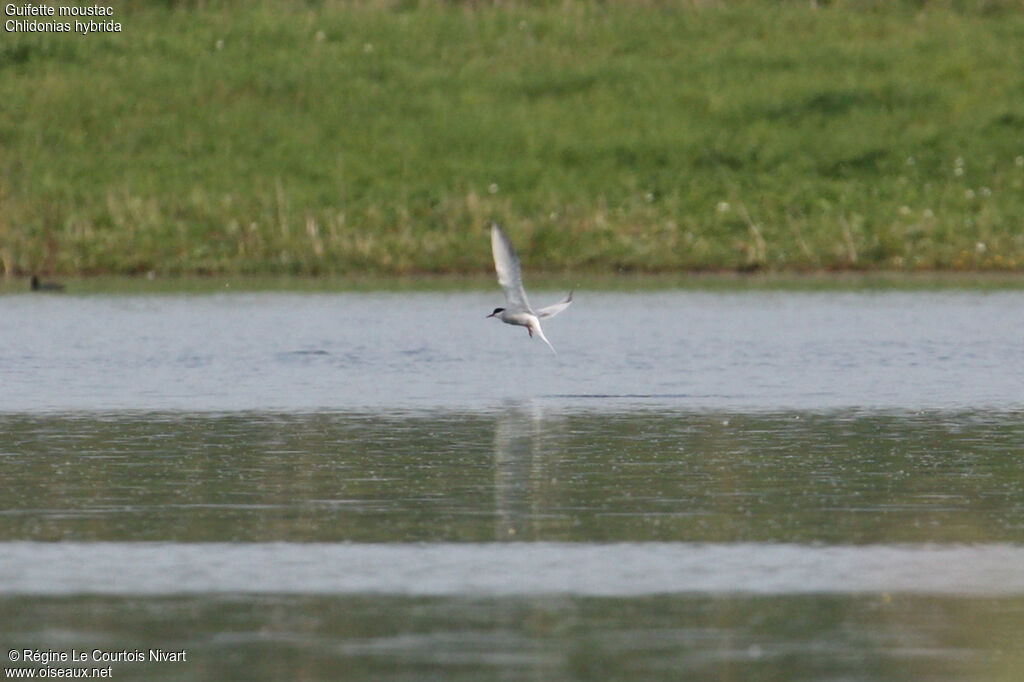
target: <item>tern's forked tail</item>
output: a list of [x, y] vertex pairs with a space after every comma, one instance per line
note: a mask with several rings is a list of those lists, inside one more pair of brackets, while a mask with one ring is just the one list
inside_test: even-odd
[[548, 340], [542, 331], [539, 322], [528, 324], [528, 330], [532, 333], [536, 333], [539, 338], [550, 348], [553, 353], [557, 355], [557, 353], [552, 345]]

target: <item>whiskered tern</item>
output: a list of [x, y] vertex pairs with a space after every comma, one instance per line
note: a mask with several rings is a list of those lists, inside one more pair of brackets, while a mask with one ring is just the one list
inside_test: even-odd
[[572, 292], [561, 302], [534, 311], [529, 304], [522, 282], [521, 267], [520, 261], [511, 242], [498, 223], [491, 223], [491, 237], [492, 251], [499, 284], [504, 290], [506, 301], [506, 308], [496, 308], [487, 318], [497, 316], [502, 321], [508, 324], [524, 326], [531, 337], [536, 333], [554, 353], [555, 350], [543, 333], [540, 323], [540, 319], [553, 317], [572, 303]]

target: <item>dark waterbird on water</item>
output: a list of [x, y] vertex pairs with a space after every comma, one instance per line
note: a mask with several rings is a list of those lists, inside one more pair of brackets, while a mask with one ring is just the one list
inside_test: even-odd
[[64, 285], [59, 283], [46, 281], [41, 281], [37, 275], [32, 275], [30, 283], [30, 287], [32, 291], [64, 291]]
[[497, 223], [492, 223], [491, 230], [492, 253], [499, 284], [504, 289], [506, 300], [506, 308], [496, 308], [488, 317], [497, 317], [506, 324], [518, 325], [526, 327], [531, 337], [536, 333], [555, 353], [555, 350], [543, 333], [539, 320], [552, 317], [568, 307], [572, 301], [572, 292], [561, 302], [534, 311], [529, 304], [522, 282], [521, 267], [520, 261], [510, 240]]

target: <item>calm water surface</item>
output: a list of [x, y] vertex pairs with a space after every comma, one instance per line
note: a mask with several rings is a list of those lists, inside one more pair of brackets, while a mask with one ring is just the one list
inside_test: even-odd
[[187, 650], [187, 663], [113, 662], [115, 679], [581, 679], [1017, 680], [1023, 667], [1024, 609], [1024, 295], [1019, 293], [677, 294], [579, 294], [573, 308], [544, 326], [558, 356], [519, 329], [482, 318], [501, 301], [487, 294], [404, 294], [141, 296], [9, 296], [0, 298], [0, 652], [9, 670], [8, 650]]
[[[683, 409], [970, 408], [1024, 406], [1024, 293], [905, 293], [871, 294], [756, 293], [738, 294], [678, 293], [618, 294], [578, 292], [572, 309], [544, 324], [558, 356], [523, 330], [484, 317], [500, 300], [500, 294], [269, 294], [161, 297], [8, 296], [0, 300], [0, 359], [5, 387], [0, 393], [0, 411], [143, 410], [286, 410], [498, 409], [504, 400], [540, 399], [570, 408], [598, 406], [616, 411], [637, 403]], [[538, 302], [559, 296], [536, 294]]]

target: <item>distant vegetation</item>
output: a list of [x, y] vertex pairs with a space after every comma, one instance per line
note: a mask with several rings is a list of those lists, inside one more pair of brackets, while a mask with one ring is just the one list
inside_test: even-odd
[[114, 13], [122, 32], [87, 35], [0, 32], [0, 272], [75, 274], [393, 274], [487, 271], [491, 266], [486, 221], [504, 221], [530, 267], [543, 270], [607, 271], [891, 269], [1019, 269], [1024, 263], [1024, 2], [770, 1], [659, 0], [443, 3], [407, 1], [123, 2]]

